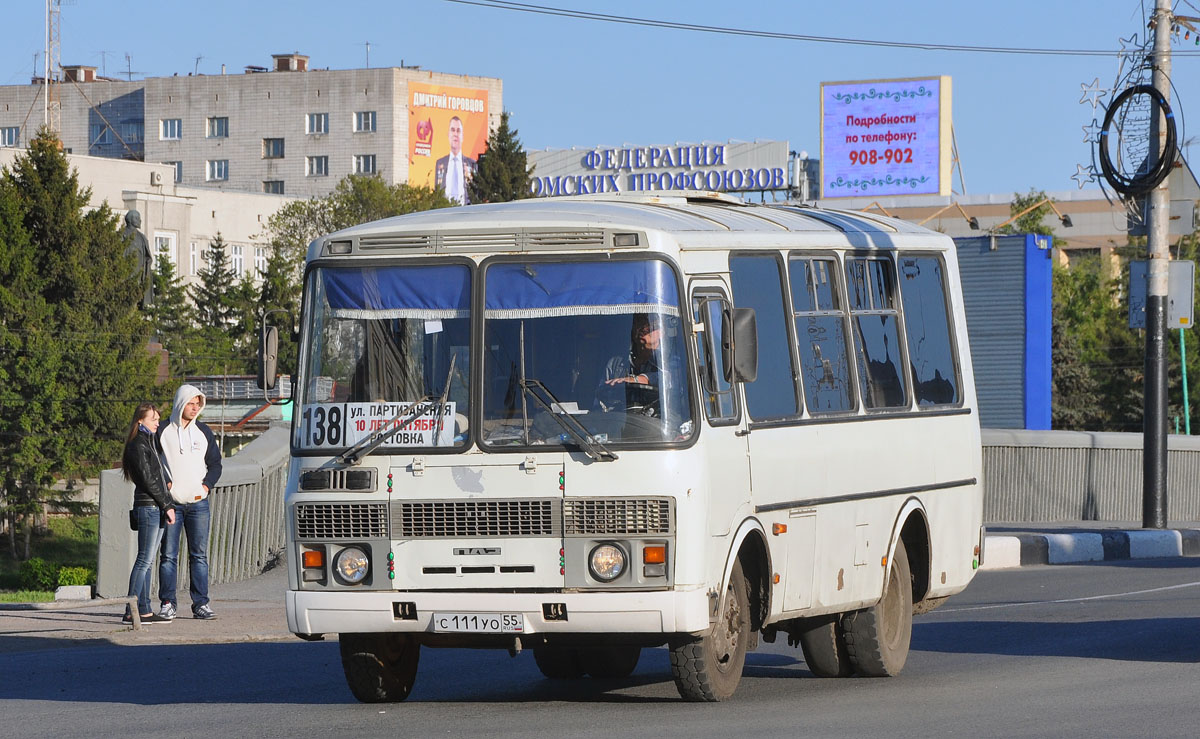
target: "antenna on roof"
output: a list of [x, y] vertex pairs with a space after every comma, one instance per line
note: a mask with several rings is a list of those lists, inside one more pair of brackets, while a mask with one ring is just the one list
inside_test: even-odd
[[369, 41], [364, 42], [366, 57], [366, 68], [370, 68], [370, 64], [369, 59], [371, 45]]
[[195, 58], [194, 75], [198, 74], [198, 65], [205, 57], [201, 55], [197, 55]]
[[141, 72], [136, 72], [131, 69], [131, 56], [127, 51], [125, 54], [125, 58], [127, 66], [126, 74], [127, 74], [128, 81], [132, 81], [132, 75]]

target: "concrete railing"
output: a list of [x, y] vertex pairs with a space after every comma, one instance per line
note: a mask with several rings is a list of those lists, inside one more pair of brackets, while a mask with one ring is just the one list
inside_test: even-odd
[[[210, 497], [212, 518], [208, 551], [211, 585], [247, 579], [261, 573], [269, 562], [282, 551], [285, 541], [283, 502], [288, 460], [288, 428], [273, 426], [238, 453], [224, 461], [222, 476]], [[119, 469], [101, 472], [100, 493], [99, 555], [97, 577], [97, 596], [108, 598], [126, 595], [129, 577], [136, 554], [136, 533], [129, 529], [128, 515], [133, 499], [133, 486], [124, 480]], [[180, 549], [178, 593], [185, 596], [189, 582], [185, 534]], [[155, 566], [154, 588], [156, 593], [157, 570]]]
[[[984, 522], [1116, 521], [1135, 522], [1142, 521], [1142, 433], [1123, 433], [1005, 430], [983, 429]], [[1170, 521], [1200, 521], [1200, 437], [1168, 436], [1167, 514]]]

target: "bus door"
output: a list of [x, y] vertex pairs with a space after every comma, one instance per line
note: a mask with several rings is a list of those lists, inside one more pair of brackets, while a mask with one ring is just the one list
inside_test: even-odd
[[694, 346], [698, 383], [698, 398], [705, 428], [700, 435], [700, 446], [708, 484], [708, 531], [710, 536], [723, 537], [730, 533], [739, 509], [750, 502], [750, 473], [745, 419], [736, 389], [724, 376], [721, 349], [722, 315], [731, 308], [724, 286], [719, 280], [695, 280], [691, 287]]

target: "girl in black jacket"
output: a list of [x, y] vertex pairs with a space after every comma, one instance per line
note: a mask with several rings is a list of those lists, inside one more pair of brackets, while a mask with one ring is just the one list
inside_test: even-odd
[[[122, 460], [122, 468], [125, 479], [134, 483], [134, 514], [137, 524], [138, 554], [130, 576], [128, 595], [137, 597], [141, 623], [169, 622], [154, 614], [150, 601], [150, 575], [164, 523], [173, 523], [175, 516], [174, 503], [168, 494], [156, 441], [155, 433], [159, 424], [160, 415], [153, 403], [142, 403], [137, 406], [127, 437]], [[128, 606], [123, 621], [127, 623], [133, 622]]]

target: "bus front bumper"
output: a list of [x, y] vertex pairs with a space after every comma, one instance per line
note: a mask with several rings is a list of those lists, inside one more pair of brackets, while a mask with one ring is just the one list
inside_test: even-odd
[[[710, 628], [708, 595], [701, 590], [640, 592], [546, 593], [408, 592], [401, 591], [330, 592], [288, 590], [286, 596], [286, 609], [289, 629], [296, 634], [308, 636], [329, 633], [372, 633], [383, 632], [436, 633], [434, 614], [522, 614], [524, 634], [701, 634]], [[561, 615], [560, 606], [565, 606], [565, 619]]]

